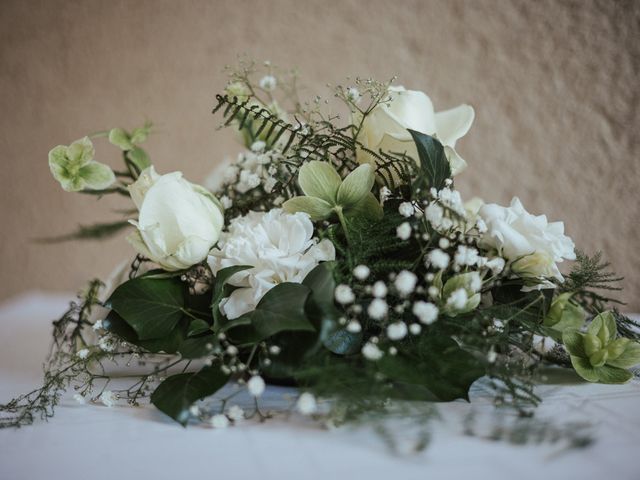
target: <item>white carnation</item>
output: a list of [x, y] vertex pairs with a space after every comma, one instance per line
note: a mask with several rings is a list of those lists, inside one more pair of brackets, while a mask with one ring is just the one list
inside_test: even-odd
[[482, 245], [494, 249], [503, 257], [512, 262], [512, 269], [523, 276], [542, 277], [554, 277], [562, 282], [563, 278], [556, 264], [565, 260], [575, 260], [574, 244], [571, 238], [564, 234], [564, 222], [555, 222], [549, 223], [545, 215], [535, 216], [526, 211], [518, 198], [514, 197], [509, 207], [505, 207], [494, 204], [485, 205], [480, 209], [479, 214], [487, 225], [487, 231], [482, 238]]
[[270, 289], [283, 282], [301, 283], [310, 271], [322, 261], [335, 260], [335, 250], [332, 243], [325, 239], [318, 243], [313, 238], [313, 225], [305, 213], [288, 214], [279, 209], [275, 209], [268, 212], [249, 212], [246, 216], [238, 217], [231, 221], [228, 232], [223, 232], [217, 247], [210, 252], [208, 262], [214, 274], [223, 268], [239, 265], [251, 265], [253, 268], [239, 272], [232, 276], [228, 283], [241, 288], [234, 290], [228, 299], [221, 307], [221, 311], [231, 320], [255, 309], [259, 301]]

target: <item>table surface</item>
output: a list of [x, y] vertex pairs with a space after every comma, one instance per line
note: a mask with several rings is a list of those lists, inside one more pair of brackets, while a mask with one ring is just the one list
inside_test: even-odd
[[[536, 420], [558, 426], [571, 422], [588, 422], [596, 441], [591, 447], [570, 450], [559, 444], [517, 444], [487, 439], [486, 435], [505, 422], [505, 413], [493, 407], [480, 382], [472, 388], [471, 403], [453, 402], [437, 406], [441, 418], [432, 425], [432, 440], [425, 452], [407, 454], [415, 440], [415, 430], [406, 422], [389, 426], [401, 453], [393, 453], [380, 436], [367, 427], [326, 429], [304, 418], [276, 419], [263, 423], [250, 421], [221, 431], [198, 425], [183, 429], [152, 408], [112, 407], [78, 404], [68, 395], [59, 406], [53, 419], [20, 429], [0, 429], [0, 480], [149, 478], [292, 479], [407, 479], [516, 478], [520, 480], [547, 478], [613, 479], [620, 480], [640, 478], [635, 454], [640, 443], [640, 381], [621, 386], [608, 386], [580, 383], [540, 386], [538, 392], [545, 400], [536, 412]], [[64, 311], [71, 296], [30, 293], [0, 305], [0, 403], [39, 385], [42, 362], [49, 346], [50, 322]], [[269, 386], [266, 401], [275, 407], [285, 401], [290, 390]], [[464, 420], [472, 413], [479, 435], [464, 435]]]

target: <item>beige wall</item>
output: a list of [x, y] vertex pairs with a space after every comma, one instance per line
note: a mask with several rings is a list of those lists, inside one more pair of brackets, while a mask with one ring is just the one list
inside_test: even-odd
[[[47, 150], [59, 143], [67, 143], [89, 132], [114, 126], [134, 127], [149, 117], [160, 127], [148, 146], [158, 170], [181, 169], [194, 181], [201, 180], [222, 157], [237, 150], [230, 132], [215, 132], [218, 121], [209, 114], [216, 94], [224, 85], [223, 67], [243, 52], [284, 65], [298, 65], [315, 93], [327, 82], [340, 82], [347, 74], [385, 78], [398, 74], [403, 85], [428, 91], [439, 109], [465, 102], [474, 104], [478, 117], [470, 133], [458, 147], [471, 166], [457, 181], [464, 194], [504, 203], [517, 193], [529, 210], [564, 220], [569, 234], [587, 251], [603, 249], [618, 272], [626, 276], [627, 309], [640, 311], [640, 192], [639, 128], [640, 2], [466, 0], [462, 1], [140, 1], [3, 1], [0, 5], [0, 132], [1, 178], [0, 297], [5, 298], [27, 289], [72, 291], [93, 275], [105, 276], [116, 262], [132, 253], [122, 238], [102, 243], [78, 243], [44, 246], [33, 243], [36, 238], [61, 234], [95, 218], [116, 218], [113, 210], [127, 205], [119, 201], [63, 193], [48, 173]], [[99, 143], [98, 158], [115, 163], [113, 150]]]

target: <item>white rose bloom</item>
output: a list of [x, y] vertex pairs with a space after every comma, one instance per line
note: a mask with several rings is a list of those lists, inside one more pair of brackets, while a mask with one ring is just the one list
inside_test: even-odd
[[[436, 113], [431, 100], [424, 92], [407, 90], [403, 87], [389, 87], [390, 102], [380, 102], [365, 119], [358, 140], [367, 148], [375, 152], [381, 150], [385, 152], [403, 152], [417, 160], [417, 151], [411, 135], [407, 128], [436, 137], [443, 145], [454, 176], [466, 168], [466, 163], [455, 150], [456, 141], [468, 132], [475, 117], [474, 108], [464, 104], [449, 110]], [[356, 154], [359, 162], [375, 165], [375, 158], [360, 149]]]
[[158, 264], [163, 268], [170, 271], [185, 269], [204, 260], [210, 250], [217, 242], [224, 224], [224, 219], [221, 205], [207, 190], [184, 179], [181, 172], [175, 172], [159, 176], [151, 166], [142, 172], [137, 181], [129, 187], [130, 194], [139, 211], [138, 221], [130, 221], [138, 229], [127, 238], [138, 252]]
[[301, 283], [310, 271], [322, 261], [335, 260], [335, 250], [332, 243], [326, 239], [318, 243], [313, 238], [313, 225], [306, 213], [288, 214], [277, 208], [267, 212], [249, 212], [246, 216], [238, 217], [231, 221], [228, 231], [222, 233], [218, 246], [210, 252], [208, 262], [214, 274], [223, 268], [238, 265], [250, 265], [254, 268], [239, 272], [230, 278], [229, 283], [238, 287], [222, 305], [221, 310], [230, 320], [254, 310], [260, 300], [270, 289], [283, 282]]
[[526, 211], [518, 198], [514, 197], [509, 207], [505, 207], [494, 204], [488, 204], [481, 207], [479, 213], [487, 226], [487, 231], [483, 236], [481, 242], [485, 247], [494, 248], [498, 254], [511, 262], [511, 266], [514, 271], [525, 277], [553, 277], [560, 281], [564, 280], [556, 264], [565, 260], [575, 260], [574, 243], [570, 237], [564, 235], [564, 222], [556, 222], [548, 223], [545, 215], [535, 216]]

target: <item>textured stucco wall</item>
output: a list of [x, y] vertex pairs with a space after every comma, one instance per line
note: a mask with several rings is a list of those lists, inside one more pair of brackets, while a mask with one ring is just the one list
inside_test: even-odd
[[[0, 6], [0, 132], [1, 177], [0, 298], [28, 288], [67, 290], [79, 288], [88, 277], [107, 274], [112, 266], [132, 252], [121, 237], [104, 243], [79, 243], [44, 246], [33, 243], [36, 238], [65, 233], [78, 224], [105, 217], [126, 202], [63, 193], [48, 173], [46, 153], [54, 144], [70, 142], [88, 132], [118, 125], [135, 126], [148, 117], [161, 127], [148, 146], [159, 171], [181, 168], [191, 180], [198, 181], [224, 156], [237, 150], [231, 132], [215, 132], [218, 121], [209, 114], [216, 94], [224, 85], [222, 67], [242, 52], [283, 65], [298, 65], [308, 80], [311, 92], [322, 92], [324, 82], [340, 82], [347, 74], [387, 78], [398, 73], [401, 84], [429, 92], [439, 109], [465, 102], [474, 104], [478, 117], [469, 135], [458, 146], [471, 166], [457, 181], [464, 194], [504, 203], [519, 194], [528, 210], [564, 220], [569, 234], [587, 251], [603, 249], [617, 271], [627, 277], [625, 294], [629, 310], [640, 311], [640, 256], [637, 249], [640, 232], [640, 119], [638, 77], [640, 66], [640, 1], [535, 1], [479, 0], [457, 1], [193, 1], [47, 1], [3, 0]], [[98, 146], [100, 159], [115, 163], [114, 151]]]

